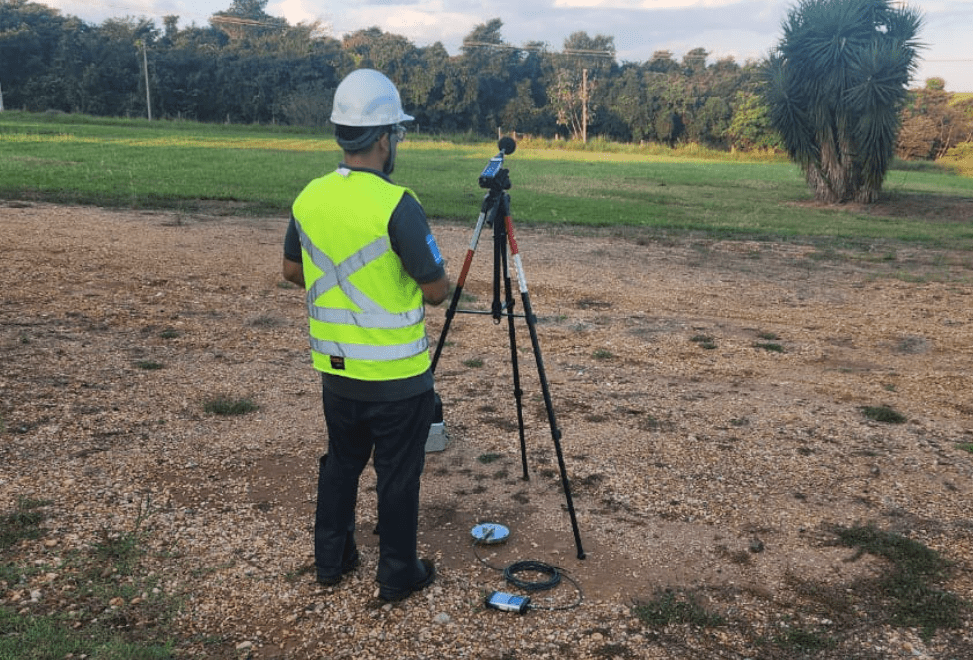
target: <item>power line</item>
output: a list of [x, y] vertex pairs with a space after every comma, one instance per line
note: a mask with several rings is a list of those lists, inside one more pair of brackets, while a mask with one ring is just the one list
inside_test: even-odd
[[616, 55], [613, 51], [605, 51], [574, 49], [563, 49], [560, 53], [553, 51], [549, 51], [545, 46], [518, 46], [502, 43], [464, 41], [461, 47], [486, 47], [502, 49], [535, 52], [543, 52], [555, 55], [571, 55], [595, 57], [601, 57], [614, 59]]
[[227, 24], [274, 28], [281, 28], [286, 26], [278, 24], [267, 23], [245, 18], [228, 15], [219, 14], [215, 14], [209, 18], [210, 22], [220, 24]]

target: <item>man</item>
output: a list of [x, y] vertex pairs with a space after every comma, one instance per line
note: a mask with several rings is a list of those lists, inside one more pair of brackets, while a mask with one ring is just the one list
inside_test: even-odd
[[296, 199], [285, 239], [283, 277], [306, 288], [313, 364], [322, 374], [323, 408], [329, 437], [328, 452], [320, 459], [314, 541], [317, 582], [330, 587], [360, 564], [355, 538], [355, 510], [360, 475], [372, 455], [377, 478], [380, 554], [377, 575], [381, 600], [399, 601], [432, 584], [436, 574], [433, 563], [416, 555], [420, 477], [424, 467], [425, 443], [433, 418], [435, 402], [423, 303], [441, 304], [449, 293], [444, 264], [421, 205], [410, 190], [394, 185], [388, 177], [394, 170], [397, 143], [405, 136], [402, 122], [414, 119], [403, 112], [398, 91], [388, 78], [376, 71], [363, 68], [348, 75], [337, 87], [331, 119], [345, 158], [336, 171], [311, 182]]

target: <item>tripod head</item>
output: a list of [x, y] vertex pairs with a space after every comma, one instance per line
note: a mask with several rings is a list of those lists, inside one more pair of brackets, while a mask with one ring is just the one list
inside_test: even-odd
[[481, 188], [489, 189], [498, 191], [509, 189], [511, 185], [509, 178], [509, 171], [503, 168], [505, 154], [506, 155], [512, 154], [516, 149], [516, 143], [511, 137], [502, 137], [498, 143], [499, 153], [489, 161], [487, 165], [480, 175], [478, 181]]

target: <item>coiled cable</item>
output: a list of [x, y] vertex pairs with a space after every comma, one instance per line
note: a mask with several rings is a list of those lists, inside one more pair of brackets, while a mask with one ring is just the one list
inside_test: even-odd
[[[473, 545], [474, 556], [485, 566], [502, 573], [507, 583], [531, 593], [553, 589], [561, 583], [562, 578], [570, 582], [577, 591], [577, 601], [565, 606], [543, 606], [531, 603], [530, 609], [536, 609], [552, 611], [561, 611], [577, 608], [583, 601], [583, 592], [579, 583], [564, 572], [563, 568], [536, 560], [524, 560], [515, 562], [505, 567], [492, 566], [477, 553], [477, 546], [481, 545], [482, 541], [474, 540]], [[533, 573], [547, 576], [542, 579], [529, 580], [517, 575], [524, 573]]]

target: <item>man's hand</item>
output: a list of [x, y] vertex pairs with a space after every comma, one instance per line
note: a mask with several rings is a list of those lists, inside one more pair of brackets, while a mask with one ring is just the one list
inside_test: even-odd
[[422, 292], [424, 301], [428, 304], [433, 305], [438, 305], [445, 301], [449, 291], [449, 281], [447, 276], [443, 276], [435, 281], [419, 285]]
[[304, 277], [303, 267], [301, 263], [295, 262], [286, 258], [283, 259], [282, 272], [284, 279], [298, 285], [302, 288], [306, 288]]

